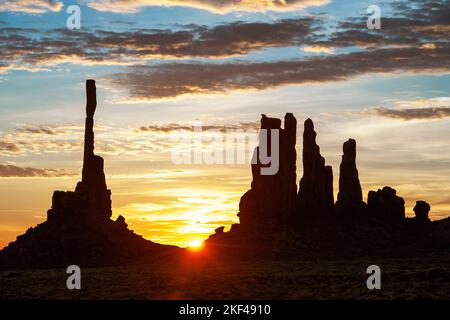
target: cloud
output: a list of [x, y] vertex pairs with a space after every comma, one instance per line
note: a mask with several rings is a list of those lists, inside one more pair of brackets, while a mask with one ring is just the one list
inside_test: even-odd
[[0, 177], [7, 178], [51, 178], [68, 177], [72, 177], [78, 175], [73, 172], [61, 169], [41, 169], [26, 167], [24, 168], [13, 165], [7, 164], [0, 164]]
[[168, 181], [172, 179], [176, 179], [182, 177], [191, 177], [198, 176], [197, 171], [193, 170], [169, 170], [166, 169], [162, 170], [155, 170], [151, 172], [134, 174], [114, 174], [108, 175], [108, 179], [151, 179], [155, 181], [163, 179], [164, 181]]
[[0, 141], [0, 151], [13, 152], [11, 153], [20, 152], [20, 148], [14, 143], [4, 141]]
[[303, 49], [304, 52], [317, 54], [320, 53], [332, 54], [334, 53], [334, 49], [330, 47], [318, 46], [319, 45], [315, 45], [311, 46], [305, 46]]
[[50, 11], [54, 12], [58, 12], [62, 9], [64, 5], [61, 1], [45, 0], [0, 0], [0, 11], [21, 12], [29, 13], [34, 14], [41, 14]]
[[[80, 149], [82, 145], [82, 137], [84, 130], [83, 126], [67, 125], [26, 125], [2, 133], [0, 137], [0, 151], [3, 151], [2, 155], [11, 156], [51, 153], [66, 151], [76, 151]], [[96, 129], [102, 131], [102, 126]]]
[[252, 63], [239, 62], [229, 63], [173, 63], [154, 65], [132, 66], [125, 72], [113, 74], [105, 79], [118, 88], [125, 88], [130, 98], [136, 100], [147, 100], [169, 98], [185, 95], [212, 94], [222, 93], [232, 90], [248, 90], [253, 89], [260, 90], [278, 87], [284, 85], [298, 85], [308, 83], [345, 80], [370, 73], [380, 73], [388, 74], [400, 72], [404, 73], [449, 72], [450, 68], [450, 45], [434, 49], [431, 55], [428, 49], [412, 48], [392, 48], [299, 60]]
[[450, 117], [450, 107], [441, 107], [423, 108], [401, 109], [391, 109], [380, 107], [376, 107], [369, 110], [367, 114], [376, 116], [380, 117], [398, 119], [404, 120], [427, 119], [441, 119]]
[[[19, 156], [59, 154], [64, 152], [69, 153], [77, 153], [82, 152], [84, 129], [82, 126], [70, 125], [46, 125], [37, 126], [27, 125], [27, 126], [16, 128], [2, 133], [0, 137], [0, 151], [3, 156]], [[139, 128], [96, 126], [96, 149], [99, 154], [104, 155], [131, 155], [144, 153], [154, 155], [160, 152], [166, 152], [172, 149], [174, 143], [170, 138], [177, 138], [176, 134], [172, 134], [168, 126], [154, 126]], [[172, 128], [182, 128], [183, 125], [171, 124]], [[166, 134], [165, 138], [161, 138], [161, 134]], [[130, 142], [130, 137], [134, 138]], [[144, 132], [148, 134], [143, 135]]]
[[[334, 48], [360, 47], [370, 51], [383, 48], [413, 48], [428, 49], [428, 54], [432, 55], [435, 50], [449, 45], [450, 19], [445, 13], [450, 11], [450, 1], [430, 1], [414, 2], [414, 5], [403, 7], [397, 5], [394, 16], [383, 17], [383, 30], [368, 30], [365, 26], [367, 16], [353, 17], [339, 23], [337, 29], [325, 32], [326, 22], [322, 16], [280, 20], [271, 23], [251, 22], [253, 23], [235, 22], [210, 27], [197, 25], [178, 26], [174, 29], [138, 29], [123, 31], [90, 30], [85, 29], [75, 32], [65, 29], [43, 30], [19, 28], [0, 28], [0, 50], [2, 54], [0, 61], [0, 73], [5, 73], [11, 70], [22, 70], [35, 71], [50, 70], [56, 66], [65, 63], [84, 65], [139, 65], [155, 59], [178, 59], [201, 58], [218, 59], [247, 55], [252, 52], [266, 48], [281, 48], [293, 46], [303, 47], [305, 53], [333, 53]], [[148, 2], [122, 1], [108, 1], [118, 6]], [[277, 3], [291, 5], [297, 1], [273, 1]], [[244, 3], [232, 1], [238, 5]], [[227, 3], [217, 1], [212, 3]]]
[[[151, 160], [159, 160], [173, 150], [178, 149], [182, 146], [188, 148], [189, 146], [182, 145], [180, 141], [188, 134], [193, 134], [193, 124], [181, 123], [171, 123], [169, 124], [144, 126], [136, 127], [120, 127], [96, 126], [96, 152], [102, 156], [110, 155], [119, 156], [144, 155]], [[4, 157], [25, 157], [34, 156], [55, 157], [63, 156], [77, 158], [82, 154], [84, 129], [79, 126], [64, 125], [34, 126], [29, 125], [4, 132], [0, 137], [0, 154]], [[202, 129], [208, 136], [208, 131], [212, 130], [224, 133], [228, 130], [242, 130], [246, 135], [255, 134], [260, 126], [260, 122], [242, 122], [235, 124], [211, 124], [204, 121]], [[206, 148], [219, 147], [223, 147], [223, 144], [214, 141]], [[214, 133], [210, 134], [215, 137]]]
[[272, 23], [252, 23], [236, 22], [208, 28], [203, 26], [189, 25], [178, 31], [160, 29], [156, 30], [141, 30], [121, 32], [98, 30], [72, 32], [65, 29], [59, 29], [43, 32], [34, 29], [6, 28], [0, 29], [0, 49], [2, 53], [0, 60], [0, 70], [21, 69], [37, 70], [68, 62], [78, 64], [103, 64], [107, 65], [128, 64], [136, 64], [148, 59], [163, 58], [190, 58], [194, 57], [213, 58], [221, 58], [246, 54], [267, 47], [283, 47], [308, 43], [312, 32], [318, 28], [318, 20], [314, 18], [300, 18], [298, 19], [282, 20]]
[[[127, 90], [130, 98], [128, 102], [177, 97], [182, 95], [223, 93], [232, 90], [261, 90], [285, 85], [344, 80], [371, 73], [418, 72], [448, 72], [449, 33], [449, 1], [414, 1], [414, 6], [402, 6], [395, 4], [395, 16], [383, 18], [383, 27], [381, 31], [365, 29], [365, 17], [351, 18], [341, 23], [335, 32], [323, 33], [324, 22], [322, 17], [281, 20], [270, 23], [251, 23], [237, 22], [210, 27], [195, 25], [188, 25], [175, 30], [155, 30], [143, 29], [121, 32], [98, 30], [86, 30], [74, 32], [64, 29], [45, 31], [15, 28], [0, 28], [0, 35], [0, 72], [16, 69], [33, 71], [49, 69], [63, 63], [116, 65], [129, 66], [126, 70], [107, 77], [109, 83]], [[359, 46], [364, 48], [359, 52], [344, 54], [337, 53], [327, 56], [315, 56], [288, 61], [254, 62], [210, 63], [188, 62], [149, 65], [153, 59], [177, 59], [200, 58], [218, 59], [234, 56], [242, 56], [264, 48], [280, 48], [298, 45], [307, 53], [333, 53], [334, 48]], [[123, 1], [108, 1], [111, 5], [126, 6], [138, 3], [141, 5], [151, 3], [146, 1]], [[227, 5], [227, 1], [198, 1], [203, 3]], [[282, 3], [290, 5], [296, 1], [285, 1]], [[233, 1], [237, 6], [244, 3]]]
[[226, 13], [234, 11], [260, 12], [273, 11], [292, 11], [301, 9], [310, 6], [320, 6], [330, 2], [326, 0], [242, 0], [84, 0], [89, 6], [99, 11], [106, 11], [120, 13], [130, 13], [139, 11], [142, 8], [152, 6], [181, 6], [202, 9], [217, 13]]
[[19, 134], [23, 134], [42, 135], [55, 135], [58, 133], [54, 128], [48, 127], [23, 127], [25, 128], [20, 128], [15, 130], [16, 133]]
[[436, 47], [434, 43], [426, 43], [422, 45], [419, 47], [422, 49], [435, 49]]
[[[143, 126], [138, 129], [144, 132], [169, 133], [181, 130], [182, 131], [186, 131], [193, 132], [193, 126], [186, 124], [178, 124], [174, 123], [160, 126], [153, 125], [149, 126]], [[240, 130], [238, 129], [244, 130], [253, 129], [257, 130], [260, 126], [260, 122], [242, 122], [238, 124], [218, 125], [206, 125], [202, 126], [202, 130], [211, 130], [226, 131], [227, 129], [232, 130]]]
[[325, 46], [342, 47], [358, 46], [362, 47], [399, 46], [422, 46], [425, 48], [433, 49], [436, 44], [444, 43], [448, 42], [448, 35], [450, 31], [450, 0], [415, 0], [406, 2], [395, 2], [390, 4], [394, 12], [393, 16], [382, 16], [382, 28], [379, 30], [370, 30], [365, 27], [367, 18], [363, 16], [351, 18], [339, 23], [337, 30], [326, 40], [319, 41], [318, 44]]

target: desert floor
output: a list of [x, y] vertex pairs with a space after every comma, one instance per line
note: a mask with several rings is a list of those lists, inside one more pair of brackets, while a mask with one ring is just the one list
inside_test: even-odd
[[[188, 257], [174, 261], [162, 263], [157, 261], [121, 267], [93, 268], [82, 268], [81, 283], [82, 289], [70, 291], [66, 286], [67, 274], [65, 268], [48, 270], [0, 271], [0, 299], [159, 299], [199, 299], [203, 300], [224, 299], [373, 299], [450, 299], [450, 256], [440, 257], [389, 259], [378, 258], [341, 261], [236, 261], [227, 263], [216, 260], [206, 262], [200, 257]], [[366, 281], [369, 276], [366, 272], [367, 266], [377, 264], [382, 270], [382, 290], [367, 290]]]

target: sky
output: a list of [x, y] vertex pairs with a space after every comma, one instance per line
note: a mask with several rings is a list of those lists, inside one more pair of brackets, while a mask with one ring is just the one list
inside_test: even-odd
[[[412, 217], [415, 200], [426, 200], [432, 207], [430, 217], [434, 220], [450, 216], [450, 1], [438, 0], [407, 1], [269, 0], [102, 0], [98, 1], [0, 0], [0, 247], [5, 246], [28, 228], [45, 221], [54, 190], [73, 190], [81, 174], [85, 96], [84, 81], [91, 78], [97, 81], [98, 106], [96, 116], [96, 153], [104, 158], [108, 187], [112, 190], [113, 216], [124, 215], [131, 229], [153, 241], [184, 246], [193, 241], [202, 241], [217, 228], [238, 222], [239, 199], [250, 186], [251, 172], [249, 164], [175, 164], [170, 154], [180, 146], [180, 138], [193, 135], [191, 128], [196, 120], [208, 128], [248, 130], [257, 129], [261, 114], [282, 118], [286, 112], [292, 112], [299, 122], [297, 153], [302, 154], [302, 122], [309, 117], [314, 121], [322, 154], [333, 167], [336, 193], [343, 142], [350, 138], [357, 140], [357, 163], [365, 199], [369, 191], [391, 185], [405, 199], [407, 215]], [[377, 5], [381, 12], [381, 29], [369, 29], [367, 7]], [[66, 20], [72, 15], [66, 11], [72, 4], [79, 7], [81, 15], [80, 29], [69, 30]], [[302, 165], [298, 156], [297, 179], [302, 176]]]

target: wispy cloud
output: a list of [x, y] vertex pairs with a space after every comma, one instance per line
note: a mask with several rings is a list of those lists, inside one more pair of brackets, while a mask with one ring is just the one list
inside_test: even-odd
[[367, 112], [367, 114], [376, 116], [381, 117], [397, 119], [405, 120], [424, 119], [439, 119], [446, 118], [450, 117], [450, 107], [442, 107], [422, 108], [400, 109], [391, 109], [380, 107], [374, 107]]
[[287, 1], [273, 0], [94, 0], [85, 0], [89, 6], [99, 11], [107, 11], [119, 13], [125, 13], [136, 12], [145, 7], [154, 6], [179, 6], [190, 7], [207, 10], [217, 13], [225, 13], [233, 11], [266, 12], [264, 11], [289, 11], [301, 9], [310, 6], [318, 6], [323, 5], [329, 2], [328, 0], [291, 0]]
[[49, 11], [56, 12], [60, 11], [64, 5], [61, 1], [45, 0], [0, 0], [0, 11], [22, 12], [34, 14], [41, 14]]
[[312, 46], [306, 46], [302, 49], [304, 52], [317, 54], [318, 53], [334, 54], [334, 50], [332, 47], [328, 47], [322, 46], [314, 45]]
[[[158, 125], [144, 126], [140, 127], [139, 130], [145, 132], [169, 133], [177, 131], [186, 131], [193, 132], [193, 125], [172, 123], [172, 124], [157, 126]], [[206, 125], [202, 126], [202, 130], [210, 130], [225, 131], [228, 129], [235, 130], [240, 129], [244, 130], [251, 129], [257, 129], [261, 126], [259, 122], [242, 122], [238, 124], [211, 125]]]
[[[421, 50], [420, 55], [433, 57], [450, 46], [448, 37], [450, 20], [446, 14], [450, 8], [450, 0], [433, 0], [429, 1], [414, 1], [412, 6], [402, 6], [398, 3], [394, 4], [395, 16], [383, 17], [383, 29], [378, 31], [365, 28], [365, 16], [353, 17], [338, 23], [337, 29], [328, 34], [322, 31], [326, 24], [323, 17], [319, 16], [275, 21], [271, 23], [245, 22], [236, 22], [209, 27], [197, 25], [179, 26], [175, 29], [140, 29], [122, 32], [114, 31], [83, 29], [75, 33], [66, 29], [46, 30], [48, 31], [19, 28], [1, 28], [0, 33], [0, 49], [3, 53], [0, 59], [0, 73], [5, 73], [11, 70], [26, 70], [31, 71], [50, 70], [59, 64], [66, 63], [85, 65], [118, 65], [125, 66], [147, 64], [152, 59], [177, 59], [200, 58], [218, 59], [235, 56], [245, 56], [252, 52], [266, 48], [280, 48], [292, 46], [302, 47], [305, 53], [333, 53], [336, 48], [361, 47], [367, 55], [363, 58], [372, 66], [383, 48], [392, 55], [387, 57], [391, 61], [400, 61], [403, 50]], [[265, 7], [275, 6], [288, 7], [308, 3], [304, 1], [228, 1], [202, 1], [182, 2], [185, 6], [193, 3], [223, 7], [231, 5], [238, 7], [251, 5]], [[112, 1], [90, 1], [90, 5], [106, 8], [110, 6], [139, 8], [148, 5], [181, 4], [176, 1]], [[185, 84], [181, 83], [181, 90], [177, 86], [178, 78], [167, 90], [183, 91]], [[304, 60], [299, 66], [317, 70], [320, 66], [310, 66], [310, 61]], [[418, 62], [416, 70], [427, 69], [427, 58], [422, 60], [423, 68]], [[202, 92], [202, 87], [193, 87], [185, 93]], [[335, 54], [337, 64], [345, 59], [346, 55]], [[330, 80], [334, 81], [336, 70], [332, 70]], [[362, 73], [375, 72], [363, 67]], [[249, 75], [244, 77], [241, 82], [248, 82]], [[255, 64], [254, 69], [260, 68], [262, 64]], [[179, 68], [187, 69], [185, 64], [181, 64]], [[216, 69], [231, 68], [220, 66]], [[354, 64], [357, 68], [361, 60]], [[196, 68], [197, 64], [193, 62], [192, 67]], [[162, 97], [170, 97], [169, 93]], [[320, 64], [321, 60], [313, 61]], [[265, 83], [260, 86], [265, 89]], [[170, 69], [170, 66], [161, 68]]]
[[336, 31], [326, 40], [318, 43], [324, 46], [342, 47], [357, 46], [363, 47], [400, 46], [421, 46], [425, 48], [433, 49], [435, 45], [448, 41], [448, 34], [450, 30], [450, 18], [448, 14], [450, 7], [450, 0], [411, 0], [413, 1], [394, 2], [390, 4], [394, 13], [392, 16], [383, 16], [382, 21], [382, 28], [379, 30], [371, 30], [365, 28], [366, 20], [365, 16], [354, 17], [340, 22]]
[[20, 151], [20, 149], [17, 144], [10, 142], [4, 141], [0, 141], [0, 151], [7, 152], [15, 153]]
[[264, 63], [226, 63], [222, 64], [204, 63], [172, 63], [149, 66], [145, 65], [129, 67], [127, 72], [117, 73], [112, 75], [105, 79], [118, 88], [126, 88], [130, 98], [142, 101], [175, 97], [184, 95], [225, 93], [230, 90], [248, 90], [252, 89], [261, 90], [286, 85], [297, 85], [315, 82], [340, 81], [371, 73], [387, 74], [399, 72], [419, 73], [434, 72], [450, 72], [450, 45], [434, 49], [431, 56], [427, 49], [413, 48], [396, 48], [380, 49], [367, 52], [361, 52], [301, 60], [268, 62]]
[[[167, 153], [180, 144], [179, 140], [186, 136], [185, 132], [179, 134], [178, 130], [193, 134], [194, 124], [184, 124], [173, 123], [169, 124], [134, 127], [118, 127], [96, 126], [96, 151], [102, 155], [125, 155], [148, 154], [157, 157], [161, 153]], [[84, 128], [80, 126], [70, 125], [51, 125], [47, 126], [43, 125], [38, 126], [26, 125], [3, 133], [0, 137], [0, 150], [3, 156], [11, 156], [16, 157], [21, 156], [40, 155], [52, 153], [59, 153], [82, 152]], [[251, 129], [256, 131], [259, 126], [259, 122], [243, 122], [235, 124], [210, 124], [204, 121], [202, 129], [206, 131], [210, 130], [221, 131], [240, 129], [245, 131]]]
[[2, 133], [0, 137], [0, 149], [3, 156], [20, 156], [34, 154], [41, 154], [51, 152], [72, 151], [79, 150], [82, 145], [82, 141], [83, 127], [71, 125], [41, 125], [37, 126], [31, 125], [26, 125]]
[[51, 178], [68, 177], [72, 177], [78, 175], [75, 173], [67, 170], [59, 169], [43, 169], [27, 167], [19, 167], [14, 165], [6, 164], [0, 164], [0, 177], [7, 178]]
[[54, 135], [58, 133], [54, 128], [50, 127], [44, 127], [40, 126], [42, 127], [26, 127], [17, 129], [14, 131], [18, 134], [23, 134], [42, 135]]
[[76, 64], [86, 64], [123, 65], [136, 64], [149, 59], [202, 57], [207, 58], [221, 58], [240, 55], [245, 55], [253, 51], [267, 47], [283, 47], [308, 43], [312, 32], [316, 27], [317, 20], [313, 18], [299, 18], [288, 20], [282, 20], [271, 23], [250, 23], [238, 22], [211, 27], [191, 25], [177, 31], [161, 29], [157, 30], [141, 30], [122, 32], [95, 30], [79, 31], [75, 33], [62, 29], [43, 31], [31, 29], [11, 28], [1, 28], [0, 33], [0, 49], [2, 53], [0, 60], [0, 70], [27, 69], [31, 71], [49, 67], [68, 62]]

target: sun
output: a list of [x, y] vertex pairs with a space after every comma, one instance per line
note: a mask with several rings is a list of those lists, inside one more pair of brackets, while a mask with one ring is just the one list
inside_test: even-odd
[[190, 250], [197, 251], [201, 250], [203, 246], [203, 242], [199, 240], [192, 240], [188, 242], [188, 247]]

